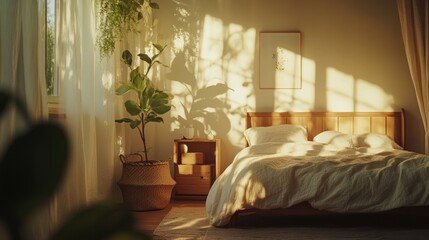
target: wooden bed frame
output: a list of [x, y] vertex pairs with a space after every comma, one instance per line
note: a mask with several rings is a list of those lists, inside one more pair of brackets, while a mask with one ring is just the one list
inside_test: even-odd
[[333, 130], [345, 133], [355, 134], [372, 132], [375, 133], [381, 133], [390, 137], [398, 144], [403, 147], [405, 147], [404, 136], [405, 138], [404, 127], [404, 109], [398, 112], [248, 112], [246, 119], [246, 128], [287, 124], [298, 124], [306, 127], [308, 134], [308, 139], [312, 140], [317, 134], [327, 130]]
[[[405, 137], [404, 128], [405, 118], [403, 108], [401, 111], [393, 112], [248, 112], [246, 119], [246, 128], [287, 124], [299, 124], [305, 126], [308, 132], [308, 139], [311, 140], [319, 133], [328, 130], [333, 130], [353, 134], [372, 132], [385, 134], [392, 138], [396, 143], [405, 148], [404, 135]], [[304, 202], [288, 208], [264, 210], [258, 209], [251, 209], [241, 210], [235, 213], [230, 222], [229, 226], [239, 225], [241, 217], [245, 217], [250, 215], [283, 217], [281, 216], [332, 216], [357, 215], [353, 214], [335, 213], [327, 211], [323, 211], [312, 208], [309, 203]], [[422, 206], [420, 207], [404, 207], [375, 214], [381, 214], [420, 217], [429, 217], [429, 206]], [[358, 215], [369, 215], [367, 213]]]

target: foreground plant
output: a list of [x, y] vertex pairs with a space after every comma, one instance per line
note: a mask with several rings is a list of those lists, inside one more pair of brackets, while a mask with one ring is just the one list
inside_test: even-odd
[[[30, 117], [24, 102], [9, 93], [0, 90], [0, 120], [8, 108], [14, 105], [20, 115], [26, 122], [27, 128], [13, 138], [0, 159], [0, 231], [0, 239], [7, 239], [20, 240], [25, 239], [25, 226], [32, 215], [48, 203], [58, 189], [65, 175], [69, 160], [70, 150], [68, 137], [61, 125], [51, 121], [35, 121]], [[127, 239], [131, 240], [151, 239], [148, 235], [137, 229], [131, 212], [123, 206], [108, 200], [94, 203], [87, 207], [79, 209], [67, 220], [48, 238], [52, 240], [72, 240], [77, 239], [81, 240], [104, 239]]]

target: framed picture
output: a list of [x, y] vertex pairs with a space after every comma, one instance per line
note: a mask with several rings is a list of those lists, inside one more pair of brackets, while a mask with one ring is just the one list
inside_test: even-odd
[[302, 86], [302, 74], [301, 37], [301, 32], [259, 32], [259, 83], [261, 89], [300, 89]]

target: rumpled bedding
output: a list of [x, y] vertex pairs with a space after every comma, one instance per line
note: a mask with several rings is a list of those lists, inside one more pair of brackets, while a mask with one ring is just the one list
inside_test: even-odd
[[429, 156], [404, 150], [371, 148], [348, 148], [340, 149], [328, 144], [322, 144], [309, 141], [297, 143], [267, 143], [246, 147], [237, 154], [233, 162], [215, 181], [208, 195], [206, 202], [206, 210], [210, 223], [215, 226], [223, 226], [227, 224], [234, 213], [239, 210], [252, 208], [265, 209], [286, 208], [306, 201], [315, 209], [344, 213], [349, 212], [359, 213], [364, 212], [377, 212], [407, 206], [416, 206], [429, 205]]

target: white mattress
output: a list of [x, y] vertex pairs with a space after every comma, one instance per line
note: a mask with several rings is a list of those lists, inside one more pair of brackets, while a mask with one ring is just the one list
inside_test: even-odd
[[234, 213], [238, 210], [249, 208], [267, 209], [286, 208], [305, 201], [309, 202], [315, 209], [337, 212], [377, 212], [405, 206], [414, 206], [429, 205], [429, 156], [402, 150], [362, 148], [358, 149], [338, 149], [333, 146], [310, 142], [302, 143], [266, 143], [245, 148], [237, 154], [232, 164], [217, 178], [210, 191], [206, 201], [206, 210], [211, 224], [215, 226], [222, 226], [227, 224]]

